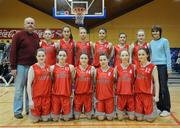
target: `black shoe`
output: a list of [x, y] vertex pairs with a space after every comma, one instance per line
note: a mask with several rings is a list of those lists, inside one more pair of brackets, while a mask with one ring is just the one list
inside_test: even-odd
[[23, 117], [23, 115], [21, 114], [17, 114], [13, 116], [17, 119], [22, 119]]
[[26, 112], [26, 115], [29, 115], [29, 112]]

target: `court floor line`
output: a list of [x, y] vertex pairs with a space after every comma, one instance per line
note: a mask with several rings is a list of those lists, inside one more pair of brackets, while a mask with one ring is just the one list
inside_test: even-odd
[[171, 116], [178, 125], [180, 125], [180, 122], [176, 116], [173, 114], [176, 114], [172, 112], [171, 115]]
[[3, 128], [8, 127], [13, 127], [11, 128], [18, 127], [53, 127], [51, 126], [56, 127], [62, 126], [73, 127], [88, 127], [93, 126], [91, 127], [104, 126], [155, 126], [153, 127], [162, 126], [170, 126], [175, 127], [180, 126], [180, 122], [175, 115], [174, 112], [171, 115], [172, 119], [176, 122], [174, 123], [170, 123], [172, 124], [166, 123], [140, 123], [142, 124], [136, 123], [131, 123], [127, 124], [123, 122], [121, 123], [114, 122], [113, 124], [113, 122], [109, 124], [97, 123], [94, 122], [94, 125], [92, 121], [92, 123], [87, 123], [87, 122], [83, 124], [82, 123], [80, 124], [60, 124], [60, 122], [56, 124], [53, 121], [52, 124], [33, 124], [17, 125], [6, 125], [0, 126], [1, 127]]
[[6, 91], [0, 95], [0, 97], [2, 97], [6, 95], [7, 93], [8, 95], [8, 91]]
[[94, 122], [88, 123], [87, 122], [83, 124], [80, 121], [80, 124], [63, 124], [59, 122], [59, 124], [57, 121], [57, 124], [53, 122], [50, 125], [49, 123], [45, 124], [35, 124], [31, 123], [33, 124], [16, 125], [0, 125], [0, 127], [4, 128], [7, 127], [13, 127], [11, 128], [18, 127], [53, 127], [51, 126], [57, 127], [61, 126], [74, 127], [82, 127], [80, 126], [88, 127], [93, 126], [91, 127], [104, 126], [155, 126], [153, 127], [162, 126], [172, 126], [172, 127], [176, 126], [180, 126], [180, 122], [177, 117], [176, 117], [174, 112], [172, 112], [171, 115], [172, 119], [176, 122], [174, 123], [170, 123], [172, 124], [166, 123], [140, 123], [142, 124], [136, 123], [131, 123], [127, 124], [126, 122], [119, 123], [115, 122], [113, 122], [109, 124], [98, 123]]
[[180, 125], [176, 124], [168, 124], [170, 123], [162, 124], [153, 123], [155, 124], [151, 123], [147, 124], [134, 124], [136, 123], [132, 124], [124, 124], [114, 123], [112, 124], [78, 124], [80, 125], [76, 124], [43, 124], [35, 125], [37, 124], [23, 125], [14, 125], [10, 126], [8, 125], [0, 126], [0, 127], [4, 128], [5, 127], [13, 127], [11, 128], [18, 127], [60, 127], [58, 126], [64, 127], [62, 126], [71, 127], [88, 127], [92, 126], [90, 127], [105, 126], [103, 127], [108, 126], [155, 126], [153, 127], [162, 126], [167, 126], [176, 127]]

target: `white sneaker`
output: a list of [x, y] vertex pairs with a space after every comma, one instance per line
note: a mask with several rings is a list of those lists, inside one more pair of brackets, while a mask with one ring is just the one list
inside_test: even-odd
[[160, 114], [161, 117], [166, 117], [170, 115], [170, 112], [166, 111], [162, 111]]
[[157, 114], [160, 115], [161, 114], [161, 110], [157, 109]]

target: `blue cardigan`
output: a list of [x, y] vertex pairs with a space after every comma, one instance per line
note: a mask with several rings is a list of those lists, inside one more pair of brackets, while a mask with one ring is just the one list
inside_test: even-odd
[[149, 47], [151, 52], [151, 62], [156, 65], [167, 65], [168, 70], [171, 70], [171, 58], [169, 45], [169, 41], [165, 38], [161, 37], [163, 38], [161, 38], [158, 40], [151, 40], [150, 45], [149, 43]]

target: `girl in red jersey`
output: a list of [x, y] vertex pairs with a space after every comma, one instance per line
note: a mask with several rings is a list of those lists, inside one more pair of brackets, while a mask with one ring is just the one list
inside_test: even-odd
[[159, 101], [159, 84], [157, 68], [156, 66], [148, 61], [149, 53], [148, 49], [142, 48], [140, 48], [138, 52], [138, 56], [140, 64], [140, 65], [137, 66], [137, 76], [135, 82], [135, 113], [138, 121], [145, 120], [151, 122], [155, 120], [158, 115], [156, 105], [156, 103], [154, 103]]
[[106, 54], [101, 54], [99, 57], [99, 59], [100, 67], [96, 69], [95, 78], [96, 84], [95, 88], [96, 92], [96, 98], [95, 107], [96, 111], [95, 116], [97, 116], [97, 119], [100, 120], [104, 120], [106, 116], [108, 120], [112, 120], [114, 116], [114, 87], [115, 73], [116, 75], [114, 68], [108, 66], [108, 58]]
[[54, 83], [52, 89], [52, 115], [53, 121], [58, 121], [59, 119], [60, 114], [62, 115], [62, 119], [66, 121], [68, 121], [71, 117], [72, 119], [72, 112], [71, 107], [72, 105], [71, 100], [72, 90], [72, 86], [74, 75], [74, 66], [70, 64], [66, 63], [67, 55], [66, 51], [64, 50], [60, 50], [57, 59], [58, 57], [58, 63], [52, 66], [51, 65], [51, 70], [53, 78]]
[[109, 60], [111, 60], [113, 55], [113, 48], [112, 43], [108, 42], [106, 39], [107, 30], [103, 28], [100, 28], [99, 31], [99, 38], [100, 40], [95, 43], [93, 47], [94, 47], [94, 55], [93, 62], [93, 66], [97, 68], [100, 66], [99, 61], [99, 55], [103, 53], [105, 53], [108, 57]]
[[80, 55], [82, 53], [86, 53], [88, 56], [88, 60], [89, 58], [88, 64], [91, 64], [91, 59], [93, 55], [93, 46], [92, 42], [88, 41], [87, 40], [87, 31], [84, 27], [80, 27], [79, 30], [80, 41], [76, 42], [75, 47], [76, 57], [75, 61], [76, 59], [76, 64], [74, 65], [78, 66], [79, 65]]
[[132, 59], [132, 63], [136, 65], [137, 66], [139, 64], [138, 53], [139, 48], [148, 48], [148, 45], [145, 41], [145, 33], [143, 29], [139, 29], [141, 30], [138, 30], [137, 35], [137, 41], [135, 43], [131, 44], [130, 49], [131, 54], [132, 58], [130, 59]]
[[120, 64], [121, 62], [119, 55], [120, 55], [121, 50], [125, 50], [123, 49], [129, 50], [129, 46], [130, 45], [126, 44], [127, 36], [125, 33], [120, 33], [119, 36], [119, 44], [115, 45], [114, 48], [114, 56], [115, 54], [114, 62], [114, 66], [116, 66]]
[[46, 29], [44, 32], [43, 36], [44, 38], [45, 39], [40, 42], [40, 47], [44, 48], [45, 50], [46, 55], [46, 59], [45, 64], [48, 65], [54, 65], [56, 62], [56, 51], [57, 47], [58, 47], [56, 43], [53, 43], [52, 39], [53, 37], [52, 31], [50, 29]]
[[76, 67], [75, 82], [75, 90], [74, 105], [74, 109], [75, 119], [79, 119], [81, 113], [84, 106], [84, 111], [87, 116], [88, 120], [89, 118], [90, 120], [93, 113], [93, 104], [92, 100], [93, 96], [93, 78], [95, 70], [96, 69], [92, 66], [88, 65], [88, 59], [89, 59], [87, 54], [86, 53], [82, 53], [80, 56], [80, 65]]
[[45, 64], [45, 50], [41, 48], [37, 50], [37, 56], [36, 54], [37, 61], [38, 62], [31, 66], [28, 72], [28, 78], [27, 89], [29, 101], [30, 115], [31, 118], [34, 123], [40, 121], [41, 118], [44, 121], [48, 121], [50, 114], [50, 109], [51, 104], [50, 100], [51, 86], [51, 76], [49, 68]]
[[125, 118], [126, 112], [130, 120], [134, 120], [134, 109], [135, 111], [134, 104], [134, 89], [135, 71], [135, 65], [129, 64], [129, 57], [130, 59], [129, 52], [125, 49], [120, 52], [120, 58], [122, 63], [117, 66], [117, 81], [116, 86], [117, 104], [117, 115], [119, 120], [121, 120]]
[[63, 29], [63, 33], [62, 31], [63, 37], [63, 39], [60, 39], [59, 48], [59, 49], [63, 49], [66, 50], [67, 54], [67, 58], [66, 61], [69, 65], [70, 64], [74, 65], [74, 54], [75, 56], [74, 51], [74, 41], [72, 37], [71, 28], [68, 26], [64, 26]]

